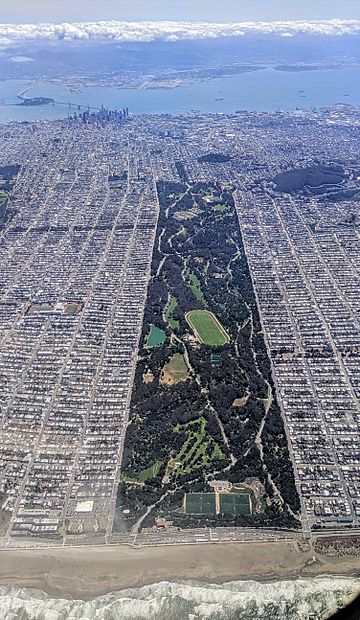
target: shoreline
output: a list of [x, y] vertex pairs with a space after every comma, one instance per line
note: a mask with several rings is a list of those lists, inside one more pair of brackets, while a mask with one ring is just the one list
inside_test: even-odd
[[[328, 84], [328, 77], [320, 77], [321, 88], [303, 77], [315, 71], [278, 71], [274, 67], [221, 77], [192, 80], [169, 87], [153, 83], [150, 89], [134, 84], [74, 84], [65, 80], [50, 79], [41, 81], [21, 78], [0, 78], [3, 92], [1, 98], [5, 100], [15, 100], [18, 90], [27, 86], [32, 86], [33, 95], [52, 94], [42, 85], [48, 83], [57, 89], [58, 97], [62, 100], [74, 99], [74, 111], [77, 104], [99, 106], [102, 100], [106, 107], [116, 107], [119, 95], [136, 114], [162, 114], [181, 115], [198, 109], [203, 114], [235, 114], [238, 109], [256, 113], [263, 112], [272, 114], [279, 110], [291, 113], [312, 108], [332, 107], [340, 103], [358, 108], [359, 103], [358, 80], [360, 64], [342, 68], [330, 68], [317, 70], [321, 75], [327, 74], [327, 70], [351, 72], [344, 82], [338, 83], [336, 89], [332, 89], [330, 97], [322, 95]], [[35, 113], [37, 107], [27, 106], [23, 108], [0, 103], [0, 124], [8, 124], [12, 122], [28, 122], [67, 119], [67, 107], [49, 105], [46, 109], [42, 107]], [[284, 89], [282, 98], [269, 88], [269, 80], [260, 77], [254, 78], [251, 97], [245, 89], [239, 93], [238, 80], [246, 76], [254, 76], [268, 70], [273, 70], [274, 76], [284, 76], [280, 83]], [[268, 88], [269, 94], [265, 100], [262, 96], [264, 87]], [[68, 92], [73, 87], [74, 93]], [[222, 101], [216, 101], [219, 96]]]
[[313, 551], [310, 545], [305, 546], [296, 542], [253, 542], [251, 543], [204, 544], [196, 546], [188, 545], [131, 548], [124, 546], [45, 548], [24, 550], [10, 549], [0, 550], [0, 586], [38, 589], [55, 598], [90, 600], [102, 595], [128, 588], [136, 588], [165, 581], [187, 581], [220, 584], [233, 581], [248, 580], [267, 582], [319, 577], [360, 577], [359, 558], [356, 554], [339, 557], [321, 555]]

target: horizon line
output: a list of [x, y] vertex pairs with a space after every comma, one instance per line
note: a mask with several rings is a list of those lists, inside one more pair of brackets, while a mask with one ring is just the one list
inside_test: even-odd
[[159, 40], [170, 41], [209, 39], [232, 37], [242, 37], [250, 34], [275, 35], [290, 37], [298, 35], [311, 36], [333, 36], [356, 35], [360, 34], [360, 20], [332, 18], [320, 20], [291, 20], [224, 22], [198, 21], [177, 21], [169, 20], [155, 21], [147, 20], [137, 21], [115, 20], [107, 20], [63, 22], [43, 22], [15, 24], [7, 23], [0, 23], [0, 47], [7, 47], [27, 42], [42, 41], [97, 41], [132, 42], [147, 42]]

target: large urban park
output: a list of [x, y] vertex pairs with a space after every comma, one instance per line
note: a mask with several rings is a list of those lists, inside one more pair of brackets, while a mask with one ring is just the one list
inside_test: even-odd
[[[230, 186], [191, 183], [185, 176], [181, 182], [159, 182], [157, 186], [160, 210], [140, 346], [124, 453], [123, 476], [118, 489], [116, 522], [134, 529], [151, 525], [160, 517], [181, 527], [211, 524], [260, 524], [297, 525], [287, 507], [288, 503], [297, 509], [297, 496], [292, 478], [282, 489], [280, 472], [287, 468], [292, 473], [282, 420], [273, 390], [270, 367]], [[213, 488], [218, 479], [229, 486], [223, 492]], [[262, 441], [268, 440], [266, 450], [259, 441], [259, 428]]]

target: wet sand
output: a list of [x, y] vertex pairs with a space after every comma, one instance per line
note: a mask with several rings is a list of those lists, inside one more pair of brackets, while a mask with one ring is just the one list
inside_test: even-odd
[[88, 600], [96, 596], [130, 587], [137, 587], [161, 581], [194, 580], [219, 583], [244, 579], [271, 580], [322, 575], [360, 575], [359, 556], [331, 557], [315, 554], [309, 547], [303, 551], [297, 542], [255, 543], [161, 546], [135, 549], [124, 546], [56, 548], [24, 550], [0, 550], [0, 585], [41, 589], [53, 597]]

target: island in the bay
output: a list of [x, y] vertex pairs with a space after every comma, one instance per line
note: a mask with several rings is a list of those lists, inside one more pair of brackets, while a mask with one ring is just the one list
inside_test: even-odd
[[31, 98], [27, 97], [27, 98], [22, 97], [21, 99], [21, 103], [20, 103], [16, 105], [23, 106], [36, 106], [47, 105], [53, 103], [54, 103], [54, 99], [49, 97], [39, 96]]

